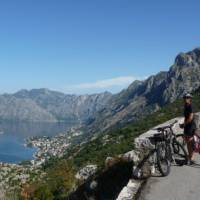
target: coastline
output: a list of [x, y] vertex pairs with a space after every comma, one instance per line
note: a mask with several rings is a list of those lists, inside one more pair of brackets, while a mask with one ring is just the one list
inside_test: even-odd
[[[12, 192], [16, 190], [21, 190], [24, 185], [36, 180], [39, 180], [46, 175], [41, 166], [50, 159], [54, 157], [62, 158], [67, 151], [73, 143], [73, 139], [77, 138], [83, 134], [81, 131], [78, 131], [77, 127], [72, 127], [71, 129], [63, 133], [53, 136], [44, 136], [32, 137], [24, 139], [24, 143], [22, 145], [26, 148], [34, 148], [35, 152], [32, 155], [34, 159], [22, 161], [17, 163], [0, 162], [0, 182], [1, 190], [7, 192]], [[15, 184], [16, 180], [19, 184]], [[32, 171], [34, 173], [34, 177], [33, 175]]]

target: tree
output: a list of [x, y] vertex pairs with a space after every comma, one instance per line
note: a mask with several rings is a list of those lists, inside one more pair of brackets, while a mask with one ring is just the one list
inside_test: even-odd
[[48, 186], [49, 185], [44, 185], [39, 187], [38, 188], [34, 193], [34, 195], [33, 200], [48, 200], [46, 199], [50, 200], [53, 200], [54, 198], [54, 197]]

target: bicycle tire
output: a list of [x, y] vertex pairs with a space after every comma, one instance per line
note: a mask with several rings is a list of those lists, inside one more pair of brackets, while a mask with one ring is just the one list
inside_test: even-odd
[[[163, 152], [163, 149], [161, 149], [161, 145], [158, 145], [156, 149], [157, 159], [158, 170], [159, 170], [162, 176], [168, 176], [170, 172], [171, 168], [171, 165], [169, 153], [171, 153], [166, 150], [170, 148], [167, 148], [167, 144], [166, 143], [164, 148], [165, 152], [165, 154], [164, 158], [162, 154], [163, 154], [162, 150]], [[164, 168], [163, 166], [164, 163]]]

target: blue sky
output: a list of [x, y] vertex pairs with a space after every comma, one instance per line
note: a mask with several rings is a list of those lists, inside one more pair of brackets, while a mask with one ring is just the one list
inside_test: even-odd
[[200, 45], [200, 28], [199, 24], [200, 16], [200, 1], [196, 0], [170, 0], [166, 1], [156, 0], [57, 0], [1, 0], [0, 6], [0, 93], [9, 92], [14, 92], [23, 88], [29, 89], [34, 88], [48, 88], [65, 92], [66, 93], [76, 93], [76, 94], [101, 92], [106, 90], [114, 92], [117, 92], [126, 87], [135, 79], [142, 79], [163, 70], [167, 70], [173, 64], [175, 56], [180, 52], [184, 52], [192, 49]]

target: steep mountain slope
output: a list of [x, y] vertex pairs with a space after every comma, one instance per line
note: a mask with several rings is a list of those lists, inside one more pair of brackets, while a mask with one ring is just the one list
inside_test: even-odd
[[0, 119], [3, 120], [8, 120], [23, 121], [27, 120], [32, 121], [56, 121], [56, 118], [50, 113], [49, 113], [44, 109], [39, 106], [33, 101], [30, 99], [19, 99], [11, 95], [1, 95], [0, 98]]
[[200, 48], [197, 48], [187, 53], [181, 53], [176, 57], [175, 62], [168, 72], [161, 72], [154, 76], [149, 77], [146, 81], [136, 81], [131, 84], [128, 89], [124, 90], [120, 93], [112, 97], [105, 108], [100, 111], [93, 120], [88, 123], [88, 132], [96, 132], [100, 131], [103, 132], [114, 126], [122, 126], [139, 118], [153, 112], [157, 111], [161, 107], [166, 104], [174, 101], [178, 98], [182, 96], [186, 92], [190, 92], [196, 90], [200, 85]]
[[78, 96], [74, 95], [67, 95], [63, 93], [47, 90], [49, 89], [34, 89], [29, 91], [27, 90], [22, 90], [12, 95], [0, 95], [0, 119], [4, 120], [8, 120], [39, 121], [53, 121], [62, 120], [75, 122], [82, 123], [90, 118], [98, 111], [104, 107], [112, 95], [107, 92], [101, 94], [87, 95], [82, 95]]

